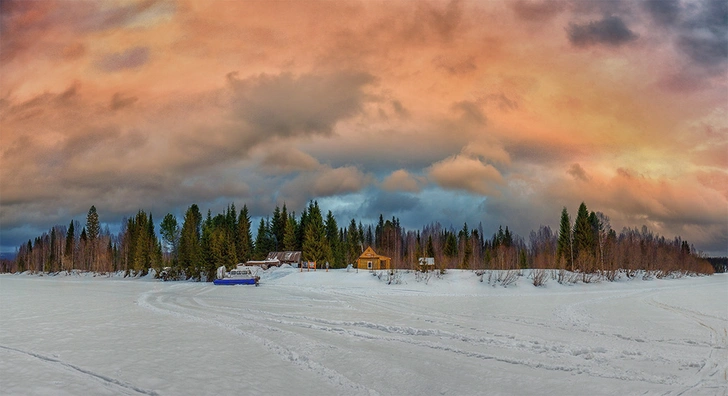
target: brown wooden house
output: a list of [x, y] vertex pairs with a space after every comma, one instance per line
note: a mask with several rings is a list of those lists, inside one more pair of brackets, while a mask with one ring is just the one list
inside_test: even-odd
[[364, 270], [387, 270], [391, 269], [391, 258], [389, 257], [378, 255], [370, 246], [365, 250], [359, 258], [357, 262], [357, 268]]

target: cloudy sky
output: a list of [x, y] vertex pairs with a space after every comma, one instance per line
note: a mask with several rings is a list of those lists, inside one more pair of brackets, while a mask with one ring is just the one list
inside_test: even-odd
[[505, 224], [524, 237], [542, 224], [557, 229], [562, 206], [574, 215], [580, 202], [611, 217], [612, 228], [647, 226], [665, 237], [681, 236], [706, 253], [728, 255], [728, 5], [724, 0], [592, 1], [260, 1], [0, 1], [0, 244], [4, 253], [55, 225], [84, 219], [91, 204], [111, 228], [140, 209], [152, 212], [158, 222], [168, 211], [180, 217], [192, 202], [216, 213], [230, 203], [247, 204], [254, 216], [270, 215], [277, 204], [298, 212], [313, 198], [344, 225], [353, 217], [365, 222], [396, 216], [410, 229], [435, 221], [458, 228], [481, 223], [487, 236]]

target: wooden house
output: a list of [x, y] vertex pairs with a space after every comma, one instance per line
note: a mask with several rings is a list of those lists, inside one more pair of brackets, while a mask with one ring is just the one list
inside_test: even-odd
[[370, 246], [365, 250], [359, 258], [357, 262], [357, 268], [364, 270], [387, 270], [391, 269], [391, 258], [386, 256], [378, 255]]

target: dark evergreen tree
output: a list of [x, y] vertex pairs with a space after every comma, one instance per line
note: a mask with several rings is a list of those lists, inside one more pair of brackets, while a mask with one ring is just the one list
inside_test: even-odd
[[369, 225], [366, 232], [365, 243], [366, 246], [370, 246], [374, 247], [374, 239], [371, 225]]
[[75, 221], [71, 220], [68, 228], [65, 243], [65, 249], [64, 253], [66, 257], [67, 265], [67, 269], [74, 269], [75, 249], [75, 235], [74, 222]]
[[237, 249], [237, 259], [242, 262], [246, 262], [252, 259], [254, 251], [253, 241], [251, 234], [251, 222], [246, 204], [240, 212], [237, 223], [237, 240], [234, 242]]
[[86, 226], [87, 236], [89, 240], [94, 240], [98, 238], [100, 232], [100, 228], [99, 217], [96, 208], [92, 205], [87, 215], [87, 221]]
[[295, 219], [295, 214], [288, 215], [287, 224], [285, 230], [283, 241], [283, 250], [288, 251], [296, 251], [299, 244], [297, 240], [297, 223]]
[[344, 266], [345, 257], [343, 248], [339, 236], [339, 230], [337, 222], [331, 211], [329, 209], [325, 221], [326, 238], [328, 242], [331, 254], [328, 260], [332, 268], [340, 268]]
[[383, 216], [384, 215], [380, 214], [378, 223], [377, 224], [375, 230], [375, 239], [374, 241], [375, 249], [380, 250], [382, 247], [382, 236], [384, 228], [384, 223]]
[[87, 251], [87, 259], [90, 265], [90, 270], [96, 270], [96, 266], [98, 250], [98, 239], [100, 230], [99, 217], [96, 208], [92, 205], [87, 215], [87, 220], [86, 227], [88, 242], [86, 245]]
[[318, 203], [314, 201], [309, 204], [308, 211], [308, 218], [303, 243], [303, 254], [304, 260], [317, 262], [320, 265], [327, 261], [331, 261], [331, 249], [326, 236], [326, 229], [324, 225], [323, 220]]
[[[592, 226], [589, 220], [589, 213], [584, 202], [582, 202], [579, 207], [573, 229], [573, 246], [574, 258], [579, 260], [582, 266], [586, 265], [585, 261], [592, 257], [595, 245], [594, 240], [594, 235]], [[580, 269], [585, 270], [585, 268]]]
[[557, 261], [561, 266], [561, 263], [568, 263], [568, 267], [573, 271], [573, 251], [571, 231], [571, 222], [566, 207], [564, 207], [561, 215], [559, 235], [558, 238], [556, 254]]
[[284, 238], [285, 226], [287, 222], [287, 219], [283, 217], [280, 208], [276, 206], [272, 217], [270, 230], [271, 232], [270, 236], [273, 240], [275, 244], [282, 244], [283, 238]]
[[173, 261], [176, 259], [179, 247], [180, 231], [176, 217], [170, 213], [168, 213], [160, 224], [160, 232], [164, 243], [165, 251], [168, 255], [170, 260]]
[[272, 233], [270, 227], [270, 220], [261, 218], [256, 237], [255, 246], [255, 252], [254, 256], [255, 260], [264, 260], [267, 256], [269, 252], [274, 251], [274, 243], [272, 237]]
[[433, 240], [432, 235], [428, 235], [428, 238], [426, 248], [426, 257], [433, 258], [435, 257], [435, 253], [434, 244]]
[[356, 222], [354, 218], [352, 218], [347, 231], [347, 238], [346, 242], [347, 248], [347, 259], [346, 257], [347, 264], [354, 264], [363, 252], [360, 241], [359, 232]]
[[179, 268], [185, 272], [187, 278], [200, 279], [200, 272], [202, 264], [202, 254], [200, 245], [202, 216], [197, 205], [193, 204], [186, 212], [182, 228], [179, 249]]

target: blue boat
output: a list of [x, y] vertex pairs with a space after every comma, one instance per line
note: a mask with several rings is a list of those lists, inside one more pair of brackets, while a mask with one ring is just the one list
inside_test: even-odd
[[243, 285], [245, 284], [258, 285], [260, 277], [256, 275], [250, 267], [242, 266], [238, 266], [237, 268], [230, 271], [231, 272], [218, 271], [218, 275], [225, 274], [212, 282], [216, 285]]

